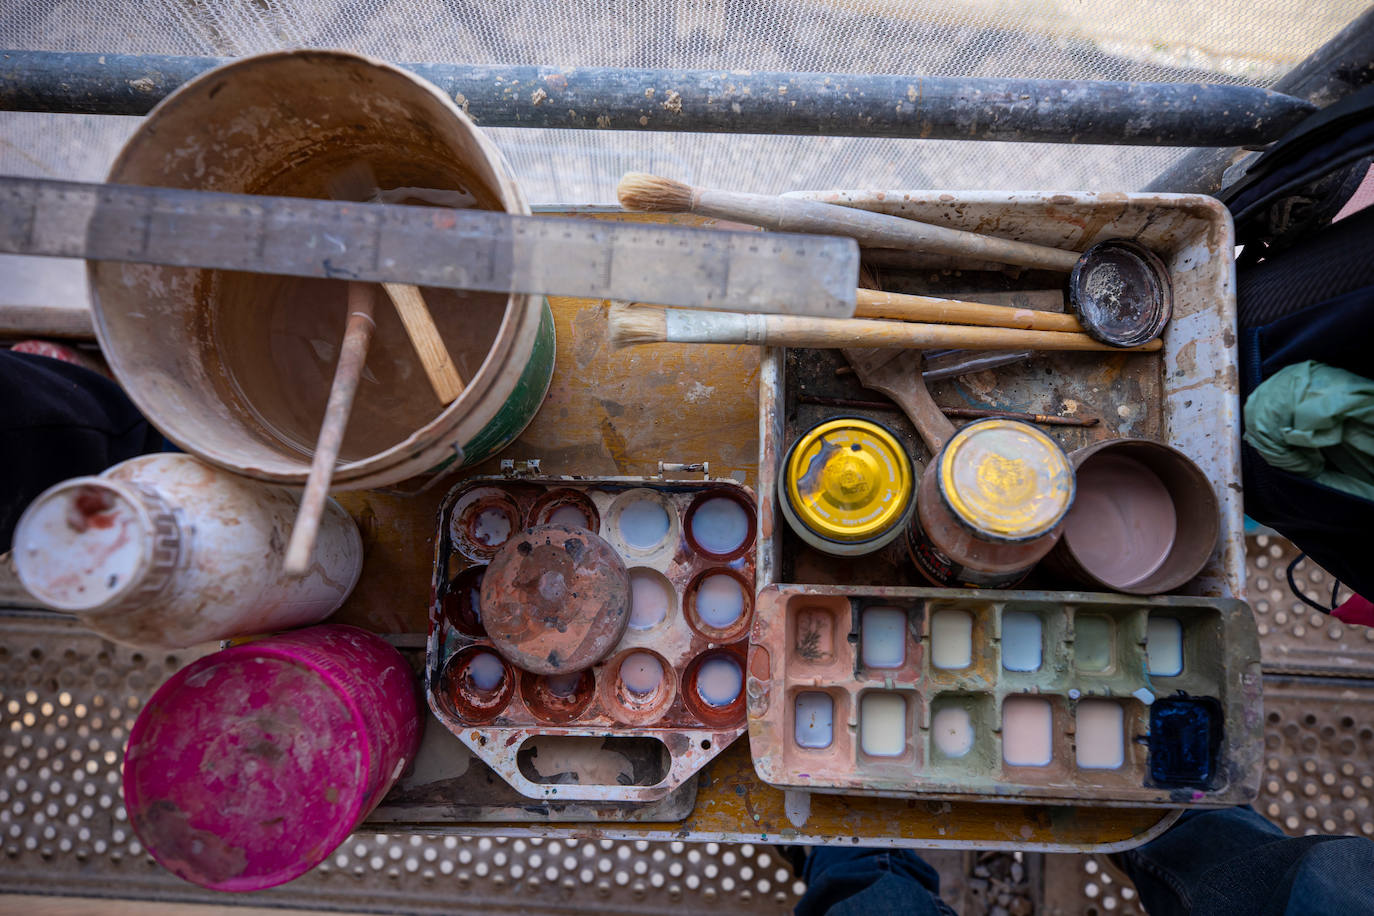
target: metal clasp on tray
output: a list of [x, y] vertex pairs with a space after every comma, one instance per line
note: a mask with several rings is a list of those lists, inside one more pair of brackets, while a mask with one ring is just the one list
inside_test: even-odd
[[502, 476], [508, 478], [531, 478], [541, 476], [541, 459], [516, 460], [510, 459], [502, 459], [499, 466]]
[[657, 464], [657, 472], [652, 479], [664, 480], [667, 474], [684, 474], [701, 473], [703, 479], [710, 479], [710, 466], [709, 462], [684, 463], [680, 462], [667, 462], [660, 460]]

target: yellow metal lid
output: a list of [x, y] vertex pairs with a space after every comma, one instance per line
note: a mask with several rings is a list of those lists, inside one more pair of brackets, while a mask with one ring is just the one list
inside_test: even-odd
[[877, 537], [901, 520], [914, 496], [913, 471], [909, 457], [895, 437], [879, 425], [855, 417], [827, 421], [806, 432], [791, 449], [784, 471], [787, 498], [801, 523], [819, 535], [835, 541], [856, 542]]
[[1074, 475], [1070, 461], [1058, 444], [1040, 429], [1016, 420], [990, 419], [966, 425], [949, 440], [939, 460], [939, 490], [956, 516], [971, 528], [1003, 540], [1018, 541], [1038, 537], [1052, 530], [1066, 515], [1074, 496]]

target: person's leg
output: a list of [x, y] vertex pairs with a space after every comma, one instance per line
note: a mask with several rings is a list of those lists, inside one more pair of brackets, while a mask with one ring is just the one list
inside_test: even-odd
[[1364, 838], [1315, 836], [1292, 838], [1247, 806], [1187, 812], [1161, 837], [1133, 850], [1110, 857], [1132, 880], [1150, 916], [1226, 916], [1242, 913], [1258, 916], [1294, 916], [1298, 914], [1374, 912], [1374, 844]]
[[935, 869], [910, 850], [891, 850], [855, 847], [818, 847], [811, 850], [801, 874], [808, 886], [795, 911], [800, 916], [956, 916], [953, 910], [939, 898], [939, 876]]
[[117, 383], [91, 370], [49, 357], [0, 349], [0, 436], [0, 479], [5, 480], [0, 496], [0, 553], [9, 549], [15, 524], [28, 504], [46, 488], [69, 478], [98, 473], [119, 462], [138, 455], [161, 450], [164, 440], [139, 412]]

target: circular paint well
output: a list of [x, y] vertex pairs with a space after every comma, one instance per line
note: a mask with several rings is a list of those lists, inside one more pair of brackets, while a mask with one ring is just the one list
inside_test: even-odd
[[486, 547], [498, 547], [509, 539], [514, 526], [509, 515], [501, 508], [491, 507], [478, 512], [472, 526], [473, 539]]
[[717, 656], [706, 660], [699, 667], [696, 678], [696, 691], [702, 701], [713, 707], [722, 707], [730, 705], [740, 696], [743, 682], [743, 674], [739, 663], [732, 658]]
[[630, 569], [631, 593], [631, 610], [628, 625], [631, 629], [640, 630], [650, 629], [665, 620], [672, 605], [674, 592], [670, 583], [660, 572], [646, 568]]
[[571, 527], [590, 528], [590, 520], [582, 509], [574, 505], [563, 505], [554, 510], [548, 517], [547, 523], [563, 525]]
[[577, 690], [584, 676], [584, 672], [573, 672], [575, 673], [546, 676], [545, 680], [548, 691], [555, 696], [564, 698], [571, 697]]
[[466, 676], [479, 691], [492, 691], [498, 689], [505, 677], [505, 666], [501, 659], [492, 652], [478, 652], [471, 656], [466, 669]]
[[717, 573], [704, 577], [696, 589], [695, 602], [696, 614], [702, 624], [715, 629], [727, 629], [739, 621], [745, 611], [745, 597], [743, 588], [738, 580], [729, 574]]
[[635, 652], [625, 657], [620, 666], [619, 672], [621, 681], [629, 692], [646, 697], [654, 692], [662, 684], [664, 672], [662, 664], [656, 656], [646, 652]]
[[664, 506], [655, 501], [647, 499], [638, 499], [625, 505], [620, 514], [618, 521], [618, 529], [620, 536], [628, 546], [640, 550], [649, 550], [659, 545], [667, 535], [671, 526], [671, 520]]
[[713, 497], [699, 503], [693, 511], [690, 524], [690, 534], [703, 551], [718, 556], [726, 556], [740, 549], [749, 537], [749, 517], [745, 508], [733, 499], [726, 497]]

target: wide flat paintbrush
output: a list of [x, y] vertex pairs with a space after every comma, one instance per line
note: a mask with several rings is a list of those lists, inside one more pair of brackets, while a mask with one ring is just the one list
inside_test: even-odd
[[1127, 352], [1146, 352], [1158, 350], [1162, 343], [1157, 340], [1136, 348], [1121, 348], [1104, 344], [1082, 333], [860, 319], [836, 319], [659, 308], [635, 305], [613, 305], [608, 316], [610, 340], [618, 347], [661, 342], [732, 344], [803, 347], [961, 348], [992, 350], [1081, 350]]

